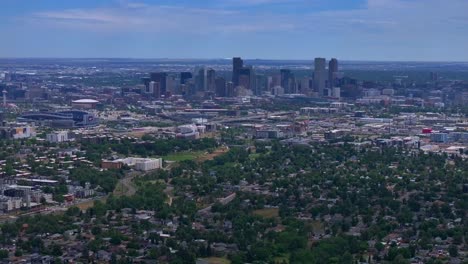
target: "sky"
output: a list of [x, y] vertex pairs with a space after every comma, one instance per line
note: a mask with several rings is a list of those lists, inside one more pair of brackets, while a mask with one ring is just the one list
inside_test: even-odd
[[120, 58], [228, 58], [236, 56], [251, 59], [311, 59], [315, 57], [334, 57], [345, 60], [398, 61], [468, 61], [468, 0], [139, 0], [0, 0], [0, 57]]

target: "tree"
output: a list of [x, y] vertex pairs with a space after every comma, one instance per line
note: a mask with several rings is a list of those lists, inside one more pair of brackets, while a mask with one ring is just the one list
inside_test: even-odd
[[9, 254], [7, 250], [0, 250], [0, 259], [5, 259], [9, 257]]
[[68, 208], [66, 212], [67, 215], [70, 216], [77, 216], [79, 215], [81, 211], [78, 207], [74, 206], [73, 206], [69, 208]]
[[457, 257], [458, 255], [458, 248], [457, 246], [452, 244], [452, 245], [449, 246], [448, 251], [451, 257]]

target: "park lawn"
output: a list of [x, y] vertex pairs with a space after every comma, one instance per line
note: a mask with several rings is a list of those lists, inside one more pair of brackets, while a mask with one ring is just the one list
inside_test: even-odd
[[250, 159], [254, 160], [258, 158], [263, 154], [260, 153], [252, 153], [254, 154], [250, 154], [249, 157]]
[[275, 257], [274, 260], [275, 263], [289, 263], [287, 264], [291, 263], [289, 261], [290, 254], [284, 254], [283, 256], [279, 257]]
[[[93, 207], [95, 202], [95, 200], [90, 200], [85, 202], [84, 202], [76, 204], [77, 205], [73, 205], [75, 206], [82, 210], [86, 210]], [[104, 203], [105, 203], [107, 199], [105, 198], [107, 197], [104, 197], [99, 200]]]
[[203, 260], [210, 264], [231, 264], [231, 261], [225, 258], [214, 257], [210, 257], [209, 258], [205, 258], [201, 259]]
[[279, 216], [279, 209], [277, 208], [263, 208], [265, 209], [260, 209], [253, 211], [253, 214], [259, 216], [266, 218], [275, 218]]
[[165, 156], [162, 157], [163, 160], [176, 161], [176, 162], [190, 160], [194, 160], [204, 153], [203, 151], [195, 151], [191, 152], [181, 152], [169, 154]]

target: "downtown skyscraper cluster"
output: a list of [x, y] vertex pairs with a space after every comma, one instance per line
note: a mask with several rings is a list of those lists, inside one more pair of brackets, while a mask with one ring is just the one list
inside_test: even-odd
[[211, 98], [214, 97], [234, 97], [272, 95], [276, 96], [286, 94], [302, 94], [314, 97], [340, 97], [340, 90], [336, 87], [338, 81], [341, 76], [339, 73], [338, 60], [334, 58], [330, 60], [327, 67], [327, 62], [325, 58], [315, 58], [313, 70], [309, 75], [297, 77], [293, 70], [285, 68], [280, 69], [278, 73], [270, 72], [261, 74], [257, 74], [253, 67], [245, 64], [243, 59], [235, 56], [232, 60], [232, 72], [218, 72], [211, 68], [201, 67], [193, 72], [181, 72], [177, 75], [160, 72], [151, 73], [149, 77], [143, 79], [145, 87], [143, 94], [156, 98], [168, 97], [175, 94], [191, 97]]

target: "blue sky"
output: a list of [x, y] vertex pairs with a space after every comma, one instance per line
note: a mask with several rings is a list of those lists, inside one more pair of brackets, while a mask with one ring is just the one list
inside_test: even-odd
[[468, 0], [151, 0], [141, 1], [119, 0], [2, 0], [0, 11], [0, 57], [118, 57], [147, 58], [226, 58], [236, 56], [253, 59], [310, 59], [316, 57], [335, 57], [347, 60], [403, 60], [426, 61], [468, 61]]

